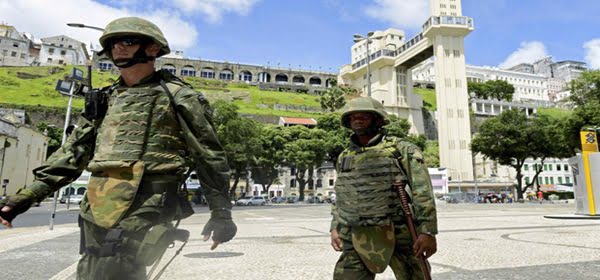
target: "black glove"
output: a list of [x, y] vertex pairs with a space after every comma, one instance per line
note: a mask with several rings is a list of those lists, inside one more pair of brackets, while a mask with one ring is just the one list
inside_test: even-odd
[[237, 227], [233, 221], [232, 222], [231, 211], [226, 209], [218, 209], [212, 211], [211, 216], [208, 222], [205, 226], [201, 234], [207, 236], [212, 234], [212, 240], [217, 242], [222, 243], [229, 241], [235, 236], [237, 231]]
[[[21, 214], [27, 211], [31, 206], [35, 200], [32, 192], [26, 189], [20, 189], [17, 194], [3, 198], [0, 202], [0, 217], [10, 223], [16, 216]], [[13, 208], [9, 212], [3, 212], [2, 209], [5, 206], [9, 206]]]

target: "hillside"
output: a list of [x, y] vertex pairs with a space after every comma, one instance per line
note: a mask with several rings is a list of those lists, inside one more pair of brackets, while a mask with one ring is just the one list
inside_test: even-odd
[[[207, 98], [212, 101], [219, 99], [231, 101], [240, 107], [240, 113], [262, 116], [316, 117], [320, 114], [321, 109], [316, 95], [297, 93], [262, 91], [256, 87], [244, 84], [227, 83], [216, 80], [206, 80], [194, 77], [186, 79], [198, 90], [206, 94]], [[70, 74], [72, 67], [54, 67], [44, 66], [42, 67], [0, 67], [0, 107], [31, 109], [42, 109], [39, 107], [52, 107], [54, 111], [63, 111], [68, 102], [68, 98], [58, 93], [55, 89], [57, 81]], [[106, 72], [94, 71], [92, 77], [94, 87], [102, 87], [111, 84], [117, 77]], [[77, 112], [84, 106], [82, 99], [74, 99], [73, 106]], [[85, 71], [85, 67], [77, 67]]]

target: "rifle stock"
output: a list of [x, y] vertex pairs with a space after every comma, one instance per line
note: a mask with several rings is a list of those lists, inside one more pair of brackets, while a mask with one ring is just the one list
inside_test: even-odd
[[[418, 236], [416, 230], [412, 212], [409, 203], [408, 194], [406, 193], [405, 186], [406, 184], [402, 182], [397, 182], [392, 185], [397, 192], [400, 199], [402, 209], [405, 214], [407, 222], [408, 227], [413, 241], [413, 246], [416, 241]], [[429, 269], [430, 267], [428, 261], [423, 254], [420, 256], [416, 256], [420, 267], [423, 273], [425, 280], [431, 280], [431, 273]]]

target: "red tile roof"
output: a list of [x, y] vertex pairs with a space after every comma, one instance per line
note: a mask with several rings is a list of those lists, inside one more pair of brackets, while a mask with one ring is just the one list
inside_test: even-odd
[[282, 118], [284, 124], [291, 124], [310, 125], [317, 125], [317, 121], [315, 119], [311, 118], [301, 118], [285, 117], [281, 117], [281, 120]]

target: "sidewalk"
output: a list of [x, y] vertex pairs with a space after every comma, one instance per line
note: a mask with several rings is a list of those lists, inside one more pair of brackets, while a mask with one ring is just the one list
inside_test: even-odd
[[[573, 205], [558, 204], [538, 205], [516, 204], [512, 205], [440, 204], [438, 210], [440, 233], [438, 237], [438, 253], [431, 258], [434, 279], [595, 279], [600, 273], [600, 221], [555, 220], [542, 218], [546, 214], [571, 214]], [[209, 217], [207, 213], [197, 214], [183, 221], [181, 227], [191, 231], [191, 239], [182, 252], [168, 267], [161, 279], [228, 280], [263, 279], [332, 279], [333, 268], [340, 254], [331, 249], [328, 231], [330, 218], [328, 205], [302, 205], [290, 207], [234, 207], [234, 219], [238, 227], [238, 234], [233, 241], [220, 245], [215, 251], [210, 251], [210, 242], [201, 242], [200, 231]], [[75, 224], [57, 226], [53, 232], [45, 228], [12, 229], [10, 233], [0, 232], [0, 261], [3, 265], [2, 279], [26, 280], [45, 279], [73, 279], [78, 256], [79, 233]], [[174, 249], [169, 249], [160, 264], [158, 270], [171, 258], [181, 243]], [[394, 279], [389, 269], [375, 279]]]

